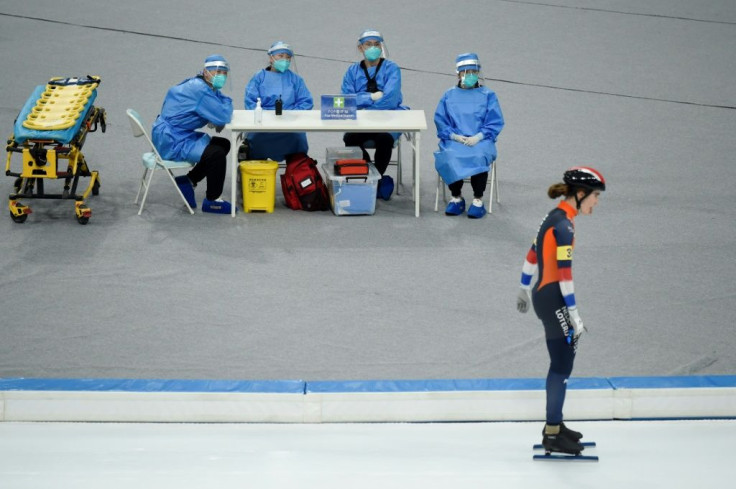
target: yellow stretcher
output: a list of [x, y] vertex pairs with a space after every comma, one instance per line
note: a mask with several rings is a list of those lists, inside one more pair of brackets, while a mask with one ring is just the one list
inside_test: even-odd
[[[10, 215], [15, 223], [24, 223], [31, 212], [30, 207], [20, 202], [20, 199], [66, 199], [75, 201], [75, 214], [79, 224], [87, 224], [91, 215], [91, 209], [84, 203], [90, 194], [98, 195], [100, 183], [98, 171], [90, 171], [81, 149], [89, 132], [96, 132], [98, 123], [103, 133], [106, 129], [105, 110], [94, 106], [96, 90], [101, 80], [97, 75], [77, 78], [53, 78], [45, 85], [38, 86], [24, 106], [15, 122], [14, 133], [7, 141], [6, 175], [15, 177], [14, 189], [9, 198]], [[57, 194], [46, 193], [44, 181], [50, 179], [64, 179], [63, 193]], [[22, 169], [18, 172], [11, 171], [11, 161], [14, 154], [22, 154]], [[80, 177], [90, 177], [88, 186], [80, 195], [77, 191]]]

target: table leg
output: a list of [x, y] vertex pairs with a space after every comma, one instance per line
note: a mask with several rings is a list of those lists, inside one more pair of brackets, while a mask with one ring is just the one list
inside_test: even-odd
[[418, 131], [414, 133], [414, 185], [415, 207], [415, 217], [419, 217], [420, 213], [420, 143], [420, 132]]
[[235, 218], [237, 204], [236, 200], [237, 188], [237, 178], [238, 166], [237, 155], [238, 151], [237, 140], [238, 131], [231, 131], [230, 142], [231, 143], [230, 150], [231, 172], [231, 216]]

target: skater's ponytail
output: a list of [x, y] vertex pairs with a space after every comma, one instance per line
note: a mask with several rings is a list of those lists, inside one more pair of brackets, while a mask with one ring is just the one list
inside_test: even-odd
[[548, 194], [549, 198], [554, 199], [561, 196], [569, 197], [575, 195], [575, 189], [571, 186], [561, 182], [551, 185], [548, 189]]

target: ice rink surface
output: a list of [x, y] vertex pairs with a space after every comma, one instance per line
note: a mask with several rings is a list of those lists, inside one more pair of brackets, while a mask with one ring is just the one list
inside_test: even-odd
[[338, 424], [329, 425], [189, 424], [124, 424], [0, 423], [0, 478], [3, 488], [24, 489], [59, 487], [82, 489], [117, 489], [286, 488], [333, 489], [392, 488], [453, 489], [498, 488], [508, 489], [573, 488], [581, 489], [660, 488], [678, 489], [731, 487], [734, 477], [731, 450], [736, 433], [736, 421], [632, 421], [578, 422], [571, 425], [599, 444], [585, 453], [599, 455], [599, 462], [533, 462], [531, 444], [540, 442], [540, 423]]

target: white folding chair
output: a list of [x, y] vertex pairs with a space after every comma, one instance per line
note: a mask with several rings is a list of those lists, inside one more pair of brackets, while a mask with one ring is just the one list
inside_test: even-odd
[[[389, 166], [397, 166], [396, 190], [396, 194], [400, 196], [400, 189], [403, 185], [402, 170], [402, 160], [401, 141], [403, 137], [409, 137], [409, 134], [402, 134], [394, 141], [394, 151], [392, 154], [392, 159], [389, 163]], [[364, 149], [371, 149], [375, 150], [375, 142], [369, 139], [364, 145]], [[375, 161], [374, 157], [373, 161]]]
[[[491, 166], [491, 171], [488, 179], [487, 186], [491, 186], [488, 197], [488, 213], [491, 214], [493, 205], [494, 195], [495, 193], [495, 202], [500, 203], [497, 178], [497, 170], [498, 160], [495, 160]], [[446, 191], [446, 186], [438, 172], [437, 177], [437, 182], [434, 212], [439, 212], [439, 200], [440, 188], [441, 190], [443, 199], [445, 203], [447, 202]], [[464, 179], [464, 182], [469, 183], [471, 179]]]
[[190, 206], [176, 183], [172, 170], [181, 169], [190, 170], [194, 165], [193, 163], [184, 161], [173, 161], [163, 159], [155, 147], [145, 127], [139, 114], [133, 109], [126, 110], [134, 137], [144, 136], [153, 151], [142, 154], [142, 164], [144, 168], [137, 195], [134, 203], [137, 204], [142, 190], [144, 190], [138, 213], [138, 215], [141, 215], [150, 187], [155, 170], [158, 169], [165, 170], [174, 186], [191, 214], [195, 214], [193, 210]]

